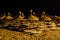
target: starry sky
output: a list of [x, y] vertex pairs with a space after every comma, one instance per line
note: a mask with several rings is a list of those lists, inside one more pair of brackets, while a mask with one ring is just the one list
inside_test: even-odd
[[10, 1], [12, 0], [8, 1], [4, 0], [6, 1], [0, 1], [0, 12], [1, 14], [6, 13], [7, 14], [9, 12], [14, 15], [15, 13], [15, 15], [19, 12], [17, 11], [22, 11], [23, 13], [27, 15], [28, 14], [30, 13], [28, 13], [30, 9], [33, 9], [38, 15], [41, 14], [42, 11], [45, 11], [47, 13], [45, 14], [54, 15], [60, 15], [60, 2], [57, 0], [56, 1], [50, 0], [44, 0], [46, 1], [42, 0], [35, 0], [37, 1], [31, 0], [16, 0]]

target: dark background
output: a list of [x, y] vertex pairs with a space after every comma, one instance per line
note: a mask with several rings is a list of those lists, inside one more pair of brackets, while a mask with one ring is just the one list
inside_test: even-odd
[[16, 0], [10, 1], [4, 0], [6, 1], [0, 1], [0, 12], [1, 14], [6, 13], [6, 15], [9, 11], [12, 15], [17, 15], [19, 10], [20, 11], [21, 11], [26, 15], [30, 14], [28, 13], [30, 9], [33, 9], [38, 15], [39, 16], [43, 10], [44, 12], [45, 10], [46, 14], [53, 15], [58, 15], [59, 17], [60, 13], [60, 4], [59, 0], [54, 1], [56, 0], [52, 1], [54, 0], [44, 0], [46, 1], [42, 0], [35, 0], [37, 1], [31, 0]]

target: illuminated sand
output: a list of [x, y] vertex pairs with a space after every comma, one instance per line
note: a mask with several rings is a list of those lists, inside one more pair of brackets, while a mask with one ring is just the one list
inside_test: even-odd
[[[1, 16], [1, 18], [0, 18], [2, 23], [0, 24], [0, 27], [5, 27], [6, 28], [6, 27], [9, 27], [10, 29], [16, 29], [19, 30], [19, 31], [8, 30], [8, 28], [7, 29], [0, 28], [0, 40], [60, 40], [60, 23], [54, 19], [49, 16], [46, 16], [45, 12], [42, 12], [42, 15], [41, 15], [41, 21], [40, 21], [40, 18], [37, 15], [35, 15], [35, 12], [33, 12], [33, 10], [30, 10], [30, 16], [28, 16], [28, 18], [24, 19], [25, 17], [24, 14], [22, 12], [19, 12], [20, 15], [15, 19], [10, 14], [9, 12], [7, 18], [5, 14], [3, 16]], [[21, 29], [24, 30], [22, 32], [19, 32]], [[56, 19], [59, 19], [58, 17]], [[3, 19], [5, 19], [4, 21]], [[15, 27], [17, 27], [15, 28]], [[14, 19], [14, 20], [13, 19]], [[57, 23], [58, 22], [58, 23]], [[57, 25], [58, 25], [58, 26]], [[10, 27], [9, 27], [10, 26]], [[12, 26], [13, 26], [13, 27]], [[12, 28], [11, 28], [12, 27]], [[24, 32], [23, 32], [24, 31]]]
[[[9, 29], [4, 29], [0, 28], [0, 40], [60, 40], [60, 29], [58, 30], [52, 30], [48, 31], [46, 30], [44, 31], [40, 34], [35, 34], [31, 35], [21, 32], [8, 30]], [[37, 36], [36, 37], [36, 35], [37, 35]]]

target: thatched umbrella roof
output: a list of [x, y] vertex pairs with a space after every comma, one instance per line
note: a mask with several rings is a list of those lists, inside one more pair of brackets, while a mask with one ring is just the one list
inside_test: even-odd
[[18, 20], [23, 20], [24, 19], [24, 15], [20, 10], [19, 14], [21, 14], [15, 19]]
[[12, 14], [8, 13], [8, 16], [5, 18], [9, 20], [14, 19], [11, 15]]
[[0, 19], [2, 19], [6, 18], [6, 15], [5, 14], [1, 15], [1, 18]]
[[[35, 12], [32, 12], [32, 10], [29, 11], [31, 12], [29, 18], [28, 16], [28, 20], [39, 20], [39, 19], [36, 15], [35, 17]], [[32, 14], [33, 14], [33, 15], [32, 16]]]

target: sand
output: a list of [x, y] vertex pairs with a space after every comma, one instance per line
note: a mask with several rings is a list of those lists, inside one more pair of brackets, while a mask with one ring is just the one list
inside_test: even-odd
[[[60, 40], [60, 30], [54, 30], [56, 31], [52, 30], [48, 31], [44, 31], [40, 34], [34, 34], [32, 35], [25, 33], [17, 31], [10, 30], [6, 29], [0, 28], [0, 40]], [[37, 35], [37, 36], [36, 37], [36, 35]]]

